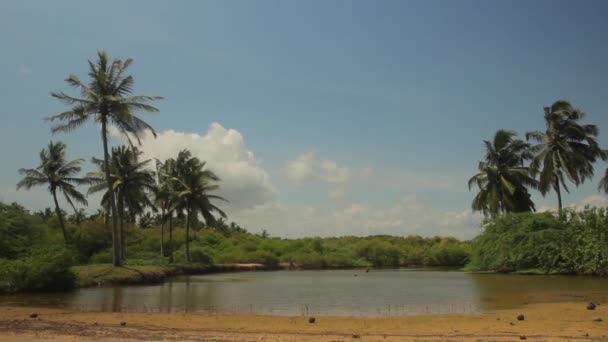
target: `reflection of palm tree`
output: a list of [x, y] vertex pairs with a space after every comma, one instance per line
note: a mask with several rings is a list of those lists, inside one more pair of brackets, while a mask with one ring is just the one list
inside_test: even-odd
[[[155, 112], [159, 110], [147, 103], [162, 98], [157, 96], [132, 96], [134, 77], [124, 74], [132, 63], [132, 59], [125, 60], [115, 59], [111, 62], [105, 52], [99, 50], [97, 62], [89, 62], [89, 83], [85, 84], [76, 75], [71, 75], [65, 80], [69, 85], [80, 91], [81, 97], [74, 97], [62, 92], [54, 92], [50, 94], [66, 104], [73, 107], [69, 110], [49, 118], [48, 121], [61, 121], [62, 123], [52, 128], [52, 132], [70, 132], [90, 120], [100, 124], [101, 128], [102, 143], [104, 152], [103, 159], [107, 187], [111, 188], [113, 182], [110, 173], [110, 157], [108, 147], [108, 126], [113, 124], [116, 128], [130, 140], [129, 134], [135, 135], [139, 143], [139, 136], [147, 130], [156, 135], [152, 127], [133, 114], [140, 111]], [[114, 192], [110, 192], [109, 201], [113, 221], [112, 228], [113, 266], [121, 266], [121, 258], [119, 246], [117, 205]]]
[[65, 242], [69, 242], [69, 237], [65, 225], [64, 218], [57, 199], [57, 191], [63, 193], [65, 199], [72, 207], [76, 211], [73, 201], [86, 205], [87, 202], [84, 196], [76, 189], [75, 185], [87, 184], [89, 180], [75, 177], [81, 170], [82, 159], [73, 160], [68, 162], [66, 159], [66, 145], [61, 142], [54, 143], [50, 142], [47, 148], [42, 150], [39, 155], [41, 164], [34, 169], [20, 169], [19, 173], [25, 176], [17, 185], [17, 189], [24, 188], [28, 190], [36, 186], [47, 185], [54, 201], [56, 214], [59, 220]]

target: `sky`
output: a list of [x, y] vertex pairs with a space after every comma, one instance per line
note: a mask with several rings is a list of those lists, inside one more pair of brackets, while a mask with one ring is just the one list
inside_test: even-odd
[[[39, 151], [52, 139], [66, 142], [70, 159], [85, 158], [85, 171], [93, 170], [89, 158], [103, 154], [99, 130], [92, 122], [69, 134], [52, 135], [44, 118], [67, 109], [48, 94], [52, 91], [74, 92], [63, 81], [70, 73], [86, 79], [87, 63], [100, 48], [113, 57], [135, 59], [130, 71], [136, 80], [134, 93], [164, 96], [156, 105], [161, 113], [142, 113], [140, 117], [156, 128], [159, 137], [145, 136], [141, 147], [146, 158], [170, 158], [186, 147], [222, 177], [220, 193], [231, 202], [225, 206], [230, 218], [254, 233], [266, 229], [271, 235], [283, 237], [391, 234], [396, 235], [451, 236], [470, 239], [480, 232], [481, 216], [469, 208], [475, 193], [466, 187], [483, 153], [483, 139], [490, 139], [498, 128], [513, 129], [522, 137], [526, 131], [543, 129], [543, 107], [563, 98], [587, 113], [586, 121], [600, 127], [600, 143], [608, 148], [607, 61], [608, 3], [604, 1], [386, 1], [284, 1], [60, 1], [6, 1], [0, 2], [0, 41], [3, 47], [0, 68], [0, 157], [0, 202], [17, 201], [36, 211], [53, 204], [45, 188], [17, 191], [18, 168], [37, 166]], [[565, 195], [565, 205], [608, 205], [608, 198], [595, 190], [606, 163], [596, 164], [596, 178]], [[533, 194], [538, 209], [547, 210], [556, 207], [556, 196]], [[113, 144], [123, 144], [125, 139], [113, 132]], [[99, 199], [93, 196], [88, 211], [95, 210]]]

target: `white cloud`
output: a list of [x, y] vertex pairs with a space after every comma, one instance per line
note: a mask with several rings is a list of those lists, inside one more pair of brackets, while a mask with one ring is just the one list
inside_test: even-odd
[[162, 160], [176, 157], [179, 152], [184, 149], [190, 150], [195, 157], [207, 162], [206, 167], [218, 174], [222, 178], [218, 194], [229, 200], [228, 204], [221, 205], [230, 213], [240, 210], [257, 206], [276, 199], [279, 194], [271, 183], [268, 174], [257, 159], [252, 151], [248, 149], [241, 133], [234, 129], [227, 129], [218, 123], [212, 123], [207, 132], [202, 134], [178, 132], [173, 130], [164, 131], [158, 134], [156, 140], [149, 132], [141, 139], [142, 144], [139, 148], [144, 154], [144, 159], [155, 158]]
[[333, 208], [287, 207], [276, 202], [241, 211], [235, 218], [250, 230], [255, 231], [266, 229], [274, 236], [291, 237], [318, 236], [337, 236], [350, 235], [363, 236], [381, 234], [386, 234], [403, 236], [409, 235], [433, 236], [438, 235], [469, 239], [480, 233], [481, 215], [474, 213], [469, 209], [446, 210], [428, 207], [422, 203], [414, 196], [407, 196], [387, 207], [374, 207], [358, 203], [351, 203], [341, 207]]
[[339, 164], [332, 160], [318, 160], [313, 152], [309, 152], [299, 156], [298, 158], [287, 162], [286, 172], [287, 178], [293, 181], [300, 182], [316, 180], [335, 185], [346, 184], [350, 182], [351, 178], [351, 172], [349, 168]]
[[32, 74], [32, 69], [28, 65], [22, 64], [18, 66], [17, 73], [20, 76], [24, 77], [28, 76]]
[[370, 178], [374, 176], [374, 171], [372, 168], [368, 167], [367, 167], [360, 170], [359, 175], [360, 177], [366, 179]]
[[579, 207], [583, 207], [587, 205], [591, 206], [600, 207], [608, 207], [608, 198], [604, 195], [595, 194], [587, 197], [583, 199], [580, 203]]
[[293, 160], [287, 162], [285, 173], [289, 180], [300, 183], [311, 181], [318, 181], [335, 186], [328, 194], [331, 199], [336, 200], [343, 199], [349, 188], [351, 183], [351, 170], [347, 166], [341, 165], [332, 160], [318, 160], [313, 152], [308, 152]]

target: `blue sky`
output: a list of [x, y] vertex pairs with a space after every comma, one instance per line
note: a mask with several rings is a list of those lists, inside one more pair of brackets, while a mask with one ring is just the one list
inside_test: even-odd
[[[482, 140], [490, 138], [499, 127], [520, 132], [543, 128], [542, 107], [563, 97], [588, 113], [587, 121], [599, 125], [601, 144], [608, 146], [608, 117], [605, 105], [608, 46], [606, 42], [608, 4], [603, 1], [162, 1], [49, 2], [6, 1], [0, 2], [2, 125], [0, 129], [0, 198], [5, 201], [18, 200], [36, 209], [48, 205], [44, 192], [16, 193], [17, 168], [35, 166], [38, 151], [51, 139], [60, 139], [68, 143], [70, 156], [87, 158], [101, 153], [98, 131], [91, 124], [70, 135], [51, 136], [49, 126], [42, 118], [65, 109], [48, 95], [50, 90], [67, 90], [62, 80], [71, 73], [85, 77], [87, 59], [94, 58], [97, 49], [105, 49], [111, 56], [135, 59], [136, 93], [163, 95], [159, 114], [142, 115], [160, 132], [171, 130], [207, 137], [200, 157], [229, 174], [224, 179], [227, 190], [234, 198], [231, 216], [254, 231], [263, 227], [280, 236], [378, 233], [471, 236], [477, 231], [477, 217], [466, 212], [474, 195], [465, 185], [482, 153]], [[566, 203], [607, 203], [595, 190], [597, 178], [565, 197]], [[178, 150], [188, 146], [188, 142], [166, 139], [162, 144]], [[539, 208], [555, 205], [551, 194], [545, 199], [536, 196]], [[152, 158], [157, 156], [151, 143], [142, 147]], [[297, 165], [313, 167], [302, 174], [294, 174]], [[249, 177], [248, 169], [260, 177]], [[252, 199], [240, 204], [239, 198]], [[605, 164], [596, 165], [603, 172]]]

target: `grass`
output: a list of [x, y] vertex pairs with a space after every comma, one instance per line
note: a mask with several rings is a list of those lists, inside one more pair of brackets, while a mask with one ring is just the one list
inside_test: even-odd
[[179, 273], [179, 269], [171, 266], [152, 265], [138, 266], [132, 266], [114, 267], [110, 264], [90, 264], [92, 265], [74, 266], [70, 269], [77, 275], [77, 286], [82, 287], [101, 285], [118, 284], [125, 284], [146, 283], [159, 282], [165, 280], [167, 276]]
[[188, 264], [156, 265], [135, 265], [129, 264], [119, 267], [114, 267], [110, 264], [92, 264], [76, 266], [70, 268], [76, 274], [78, 287], [82, 287], [99, 286], [117, 284], [145, 284], [156, 283], [164, 281], [167, 277], [182, 274], [201, 274], [242, 271], [261, 270], [270, 270], [275, 268], [268, 268], [264, 266], [256, 267], [243, 267], [237, 264], [215, 265], [200, 264], [194, 263]]

